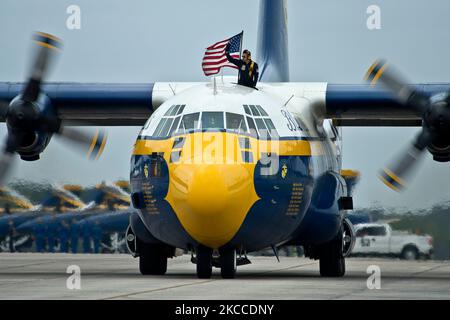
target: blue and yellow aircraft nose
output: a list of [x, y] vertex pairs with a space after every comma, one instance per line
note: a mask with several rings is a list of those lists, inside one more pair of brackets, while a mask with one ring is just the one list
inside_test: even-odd
[[182, 225], [191, 236], [200, 243], [211, 248], [218, 248], [227, 243], [236, 233], [244, 220], [249, 209], [258, 198], [255, 191], [253, 181], [253, 167], [237, 162], [228, 164], [201, 163], [197, 164], [181, 164], [175, 167], [170, 176], [170, 182], [167, 200], [175, 211]]

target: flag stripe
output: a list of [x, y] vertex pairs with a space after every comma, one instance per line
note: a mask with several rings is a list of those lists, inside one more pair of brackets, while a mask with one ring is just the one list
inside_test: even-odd
[[223, 63], [228, 62], [228, 60], [226, 57], [220, 60], [213, 61], [203, 62], [202, 65], [205, 66], [215, 65]]
[[[227, 59], [225, 55], [221, 56], [207, 57], [206, 56], [203, 60], [203, 62], [218, 62], [223, 60], [224, 59], [228, 60]], [[231, 56], [234, 58], [239, 58], [239, 55], [237, 54], [232, 54]]]
[[205, 75], [208, 76], [219, 73], [222, 67], [230, 67], [236, 69], [238, 68], [235, 65], [229, 62], [225, 52], [225, 49], [229, 44], [230, 54], [233, 58], [237, 59], [240, 57], [240, 53], [242, 42], [242, 38], [243, 32], [228, 39], [220, 41], [208, 47], [205, 52], [204, 56], [202, 60], [202, 68]]
[[223, 48], [221, 49], [215, 49], [217, 50], [211, 49], [206, 51], [205, 54], [220, 54], [225, 52], [225, 49]]
[[215, 44], [207, 48], [208, 49], [216, 49], [222, 47], [220, 48], [224, 48], [229, 41], [231, 39], [227, 39], [227, 40], [222, 41]]
[[[225, 52], [222, 53], [224, 54], [205, 54], [204, 59], [215, 59], [225, 56]], [[239, 53], [230, 53], [231, 56], [236, 57], [234, 56], [239, 57]]]

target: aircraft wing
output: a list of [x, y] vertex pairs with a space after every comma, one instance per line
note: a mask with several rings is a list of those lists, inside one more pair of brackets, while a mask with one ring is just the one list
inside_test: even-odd
[[[102, 83], [49, 83], [42, 86], [42, 90], [49, 99], [57, 114], [58, 118], [64, 121], [65, 125], [76, 124], [102, 126], [142, 126], [154, 110], [168, 98], [193, 85], [195, 83], [159, 83], [137, 84]], [[0, 82], [0, 104], [7, 105], [22, 92], [26, 84], [22, 83]], [[5, 122], [5, 114], [0, 113], [0, 121]]]
[[[390, 91], [380, 88], [367, 85], [328, 84], [326, 92], [326, 117], [333, 119], [335, 125], [342, 126], [422, 126], [422, 119], [420, 113], [406, 104], [400, 103], [395, 95]], [[443, 84], [426, 84], [410, 85], [426, 96], [432, 96], [439, 93], [450, 91], [450, 84], [447, 83]]]

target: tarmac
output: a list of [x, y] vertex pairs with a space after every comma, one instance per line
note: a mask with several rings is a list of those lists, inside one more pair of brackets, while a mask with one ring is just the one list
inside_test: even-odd
[[[450, 261], [405, 261], [397, 259], [363, 258], [347, 258], [347, 274], [342, 278], [320, 278], [318, 261], [303, 258], [281, 257], [278, 263], [275, 257], [249, 257], [253, 264], [238, 267], [236, 279], [224, 280], [220, 278], [220, 269], [214, 269], [212, 279], [197, 279], [195, 272], [195, 265], [190, 262], [190, 257], [186, 255], [169, 260], [167, 274], [163, 276], [142, 276], [138, 269], [138, 259], [122, 254], [76, 254], [0, 253], [0, 299], [185, 299], [314, 299], [450, 299]], [[67, 271], [68, 266], [78, 266], [80, 271], [79, 282], [73, 280], [75, 276]], [[378, 266], [380, 273], [379, 289], [375, 288], [371, 270], [377, 270]], [[73, 289], [75, 283], [80, 283], [80, 289]]]

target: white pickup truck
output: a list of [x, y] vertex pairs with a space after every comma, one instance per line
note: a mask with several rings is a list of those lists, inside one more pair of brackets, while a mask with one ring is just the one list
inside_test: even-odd
[[427, 235], [421, 236], [399, 231], [393, 231], [390, 225], [386, 223], [382, 224], [374, 223], [368, 223], [366, 224], [359, 224], [354, 226], [356, 239], [354, 247], [351, 253], [352, 256], [361, 255], [387, 255], [400, 257], [409, 260], [414, 260], [420, 257], [431, 258], [433, 251], [433, 240], [431, 236]]

